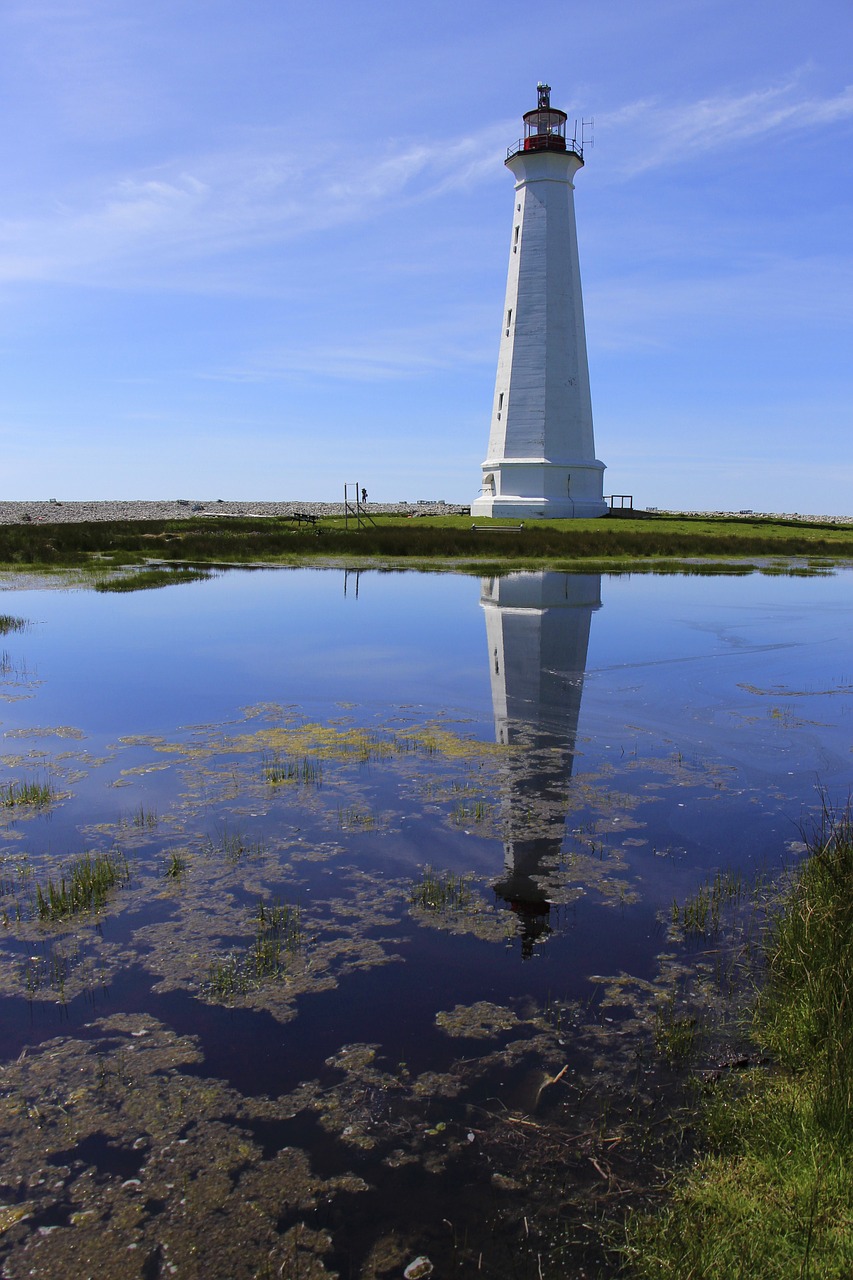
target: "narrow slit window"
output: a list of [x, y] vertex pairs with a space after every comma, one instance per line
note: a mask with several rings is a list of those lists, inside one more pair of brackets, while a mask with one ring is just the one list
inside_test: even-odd
[[501, 418], [502, 411], [504, 399], [504, 393], [500, 392], [498, 397], [497, 412], [497, 419], [500, 420]]
[[518, 247], [520, 227], [516, 224], [514, 231], [513, 252], [517, 252], [517, 247]]
[[512, 318], [512, 309], [508, 309], [507, 313], [506, 322], [506, 336], [509, 336]]

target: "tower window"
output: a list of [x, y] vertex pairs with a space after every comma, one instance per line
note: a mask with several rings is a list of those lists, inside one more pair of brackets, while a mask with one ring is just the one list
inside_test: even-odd
[[519, 240], [520, 227], [516, 225], [514, 232], [513, 252], [517, 252], [517, 248]]
[[512, 319], [512, 309], [508, 309], [507, 313], [506, 322], [506, 336], [509, 336], [511, 323]]

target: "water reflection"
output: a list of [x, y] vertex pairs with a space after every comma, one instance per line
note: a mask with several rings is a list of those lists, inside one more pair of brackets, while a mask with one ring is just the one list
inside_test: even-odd
[[536, 881], [544, 865], [558, 857], [563, 839], [592, 616], [601, 607], [599, 574], [579, 575], [540, 571], [482, 579], [481, 604], [485, 614], [496, 741], [519, 748], [508, 763], [500, 797], [505, 832], [505, 874], [493, 886], [497, 895], [520, 917], [523, 955], [530, 955], [537, 940], [549, 934], [551, 902]]

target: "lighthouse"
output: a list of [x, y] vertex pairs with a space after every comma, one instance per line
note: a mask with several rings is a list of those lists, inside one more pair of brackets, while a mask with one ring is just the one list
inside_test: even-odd
[[602, 516], [608, 508], [603, 497], [603, 462], [596, 460], [573, 195], [573, 177], [583, 165], [583, 146], [576, 138], [566, 139], [566, 113], [550, 106], [550, 85], [539, 84], [537, 108], [524, 114], [524, 135], [508, 152], [506, 164], [516, 179], [507, 284], [487, 458], [483, 464], [482, 494], [471, 504], [472, 515], [529, 518], [574, 518]]

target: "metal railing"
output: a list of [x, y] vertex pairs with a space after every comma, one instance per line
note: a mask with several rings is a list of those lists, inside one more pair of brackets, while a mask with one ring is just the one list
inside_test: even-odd
[[574, 153], [579, 159], [583, 160], [583, 146], [576, 138], [567, 139], [560, 135], [532, 135], [531, 137], [518, 139], [516, 143], [507, 149], [507, 160], [520, 152], [553, 151]]

